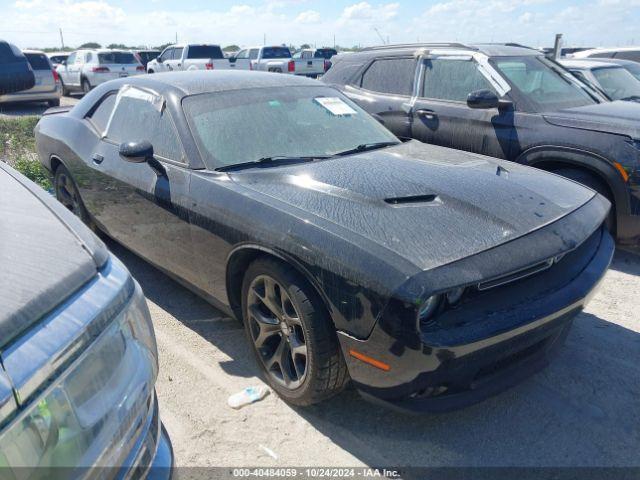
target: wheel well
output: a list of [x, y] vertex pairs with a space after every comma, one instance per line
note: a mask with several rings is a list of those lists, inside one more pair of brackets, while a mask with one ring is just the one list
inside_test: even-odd
[[330, 312], [326, 299], [301, 268], [293, 263], [275, 254], [257, 247], [247, 247], [236, 251], [232, 254], [227, 263], [226, 270], [226, 287], [229, 304], [237, 319], [243, 321], [242, 310], [242, 284], [244, 279], [244, 275], [250, 264], [259, 258], [271, 258], [285, 263], [292, 268], [305, 279], [318, 295], [328, 312]]
[[50, 170], [53, 176], [55, 173], [57, 169], [62, 163], [60, 159], [54, 156], [52, 156], [50, 162]]
[[531, 165], [532, 166], [546, 171], [553, 172], [562, 169], [569, 169], [578, 170], [586, 172], [601, 182], [606, 191], [608, 199], [612, 201], [612, 208], [614, 208], [615, 198], [613, 191], [606, 178], [596, 170], [585, 166], [569, 162], [564, 162], [561, 160], [544, 160]]

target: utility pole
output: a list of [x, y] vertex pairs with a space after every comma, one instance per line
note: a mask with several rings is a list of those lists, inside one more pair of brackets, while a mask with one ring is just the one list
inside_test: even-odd
[[333, 38], [333, 46], [335, 50], [336, 44], [336, 37], [334, 33]]
[[63, 52], [65, 48], [62, 30], [60, 27], [59, 31], [61, 43], [62, 48]]
[[377, 27], [373, 27], [374, 31], [376, 32], [382, 43], [384, 46], [387, 42], [384, 40], [386, 39], [382, 36]]
[[263, 45], [267, 46], [266, 45], [266, 33], [264, 33], [263, 36]]
[[179, 43], [178, 42], [178, 34], [176, 30], [175, 35], [175, 44]]

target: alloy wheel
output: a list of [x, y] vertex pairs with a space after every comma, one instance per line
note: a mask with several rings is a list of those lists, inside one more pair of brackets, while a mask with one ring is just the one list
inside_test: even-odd
[[57, 177], [55, 184], [56, 198], [69, 210], [78, 216], [80, 216], [80, 202], [77, 191], [71, 179], [65, 173], [59, 173]]
[[253, 280], [249, 288], [247, 300], [247, 318], [252, 341], [268, 374], [278, 383], [292, 390], [298, 388], [304, 381], [307, 375], [308, 359], [308, 353], [302, 321], [287, 291], [274, 279], [267, 275], [260, 275]]

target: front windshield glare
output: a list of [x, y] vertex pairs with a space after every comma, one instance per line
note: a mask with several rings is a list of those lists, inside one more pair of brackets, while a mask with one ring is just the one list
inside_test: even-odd
[[612, 100], [616, 100], [640, 97], [640, 82], [634, 77], [628, 71], [621, 67], [612, 68], [608, 67], [594, 69], [592, 73], [604, 91]]
[[258, 160], [267, 157], [328, 156], [354, 148], [362, 144], [398, 141], [396, 137], [363, 110], [333, 88], [312, 86], [314, 87], [263, 88], [203, 94], [187, 97], [182, 102], [192, 131], [206, 162], [213, 168]]
[[519, 94], [526, 98], [527, 102], [538, 112], [553, 111], [561, 109], [589, 105], [597, 103], [595, 99], [587, 93], [584, 86], [567, 71], [544, 57], [538, 56], [527, 56], [525, 57], [497, 57], [493, 62], [495, 66], [509, 81]]

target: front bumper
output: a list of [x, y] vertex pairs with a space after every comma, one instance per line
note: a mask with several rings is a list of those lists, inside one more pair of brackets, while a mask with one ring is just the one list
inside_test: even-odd
[[[359, 340], [341, 332], [339, 338], [351, 378], [362, 395], [366, 398], [406, 412], [437, 412], [457, 409], [477, 402], [511, 387], [545, 366], [553, 352], [563, 343], [573, 319], [589, 301], [610, 264], [614, 249], [613, 238], [601, 228], [585, 241], [588, 257], [577, 259], [566, 255], [562, 279], [552, 270], [477, 297], [444, 315], [441, 325], [431, 331], [421, 331], [421, 341], [412, 344], [378, 323], [367, 340]], [[386, 371], [356, 359], [351, 354], [352, 349], [389, 366]]]

